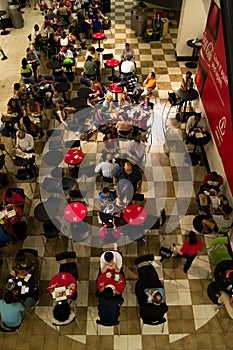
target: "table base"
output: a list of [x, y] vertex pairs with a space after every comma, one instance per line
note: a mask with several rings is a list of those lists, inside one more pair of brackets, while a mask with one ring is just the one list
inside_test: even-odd
[[4, 30], [6, 31], [2, 31], [1, 33], [2, 37], [3, 35], [7, 35], [11, 33], [10, 32], [9, 30]]
[[197, 68], [197, 63], [196, 63], [192, 61], [185, 63], [185, 65], [187, 68], [191, 68], [192, 69]]
[[97, 48], [96, 51], [101, 53], [102, 52], [104, 51], [104, 48]]
[[75, 167], [71, 169], [69, 169], [70, 175], [72, 178], [78, 178], [79, 176], [79, 167]]

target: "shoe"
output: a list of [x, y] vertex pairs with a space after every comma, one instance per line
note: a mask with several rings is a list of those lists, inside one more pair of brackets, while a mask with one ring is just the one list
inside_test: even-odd
[[9, 58], [7, 56], [3, 56], [1, 59], [1, 60], [5, 60]]

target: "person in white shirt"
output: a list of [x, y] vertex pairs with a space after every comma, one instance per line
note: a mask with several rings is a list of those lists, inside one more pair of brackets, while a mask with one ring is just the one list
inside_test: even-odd
[[121, 72], [123, 75], [123, 77], [127, 79], [129, 77], [135, 72], [135, 65], [133, 61], [133, 57], [128, 55], [126, 60], [122, 62], [121, 68]]
[[96, 165], [95, 169], [95, 173], [103, 172], [102, 173], [104, 181], [109, 182], [111, 181], [112, 183], [113, 175], [114, 171], [119, 167], [119, 165], [115, 163], [112, 162], [112, 156], [111, 154], [107, 154], [106, 159], [107, 160]]
[[186, 126], [186, 135], [188, 135], [188, 137], [191, 133], [193, 131], [200, 130], [198, 131], [205, 132], [206, 130], [206, 122], [204, 118], [202, 118], [201, 113], [194, 113], [196, 114], [190, 117], [189, 116]]
[[23, 131], [19, 130], [17, 133], [16, 142], [16, 148], [21, 150], [22, 151], [27, 153], [31, 153], [34, 152], [34, 140], [32, 136], [33, 135], [28, 134]]
[[116, 273], [119, 273], [122, 267], [122, 257], [120, 253], [116, 251], [107, 251], [101, 255], [100, 260], [100, 265], [101, 273], [105, 273], [108, 269], [111, 270], [115, 270]]
[[144, 143], [139, 141], [133, 140], [131, 140], [131, 141], [126, 149], [126, 155], [128, 156], [138, 163], [141, 163], [144, 155], [145, 153], [145, 149], [146, 147]]

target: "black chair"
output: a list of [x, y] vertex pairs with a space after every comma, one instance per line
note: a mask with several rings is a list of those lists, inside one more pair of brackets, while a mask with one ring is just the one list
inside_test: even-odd
[[44, 233], [40, 234], [43, 236], [43, 240], [45, 251], [48, 252], [46, 245], [46, 241], [51, 239], [58, 238], [61, 240], [62, 244], [63, 244], [62, 238], [60, 233], [61, 225], [61, 224], [57, 219], [53, 218], [53, 221], [45, 221], [43, 224]]
[[48, 192], [49, 193], [57, 194], [61, 194], [63, 191], [62, 185], [60, 179], [52, 178], [45, 178], [42, 184], [41, 183], [41, 188]]
[[55, 254], [56, 261], [59, 262], [60, 266], [59, 272], [65, 272], [69, 273], [74, 276], [74, 277], [77, 281], [79, 276], [77, 264], [77, 257], [75, 252], [71, 251], [68, 251], [64, 252]]
[[76, 180], [72, 179], [73, 178], [63, 177], [62, 180], [62, 187], [64, 191], [72, 190], [74, 186], [78, 185], [77, 184]]
[[70, 230], [71, 231], [72, 241], [76, 242], [81, 243], [88, 239], [90, 235], [90, 228], [88, 224], [86, 222], [82, 221], [81, 222], [73, 223], [71, 223]]
[[96, 330], [98, 336], [99, 334], [99, 325], [107, 327], [112, 327], [117, 326], [118, 332], [118, 336], [120, 336], [120, 322], [119, 320], [113, 323], [109, 323], [103, 322], [99, 319], [96, 320], [97, 329]]
[[170, 106], [165, 118], [164, 124], [163, 125], [163, 129], [166, 130], [166, 126], [168, 118], [170, 112], [172, 107], [176, 107], [181, 106], [183, 105], [184, 101], [175, 94], [177, 93], [172, 92], [168, 92], [168, 99], [163, 108], [162, 115], [163, 116], [165, 108], [168, 102], [170, 105]]
[[68, 140], [70, 141], [66, 141], [65, 144], [65, 148], [70, 149], [74, 148], [78, 148], [78, 149], [82, 150], [81, 145], [81, 144], [80, 140]]
[[80, 331], [81, 329], [80, 325], [77, 319], [76, 312], [73, 318], [70, 322], [62, 324], [61, 324], [54, 322], [53, 321], [52, 325], [55, 326], [56, 330], [58, 333], [59, 336], [61, 334], [60, 329], [60, 327], [62, 327], [72, 324], [73, 322], [76, 323], [76, 324]]
[[15, 328], [10, 328], [3, 324], [0, 325], [0, 333], [7, 334], [14, 334], [12, 333], [16, 332], [18, 336], [21, 340], [22, 342], [26, 342], [25, 341], [22, 336], [20, 330], [19, 330], [22, 323], [17, 327]]
[[85, 205], [89, 205], [87, 194], [87, 192], [82, 190], [76, 189], [74, 190], [70, 190], [69, 193], [69, 197], [68, 201], [71, 202], [80, 201], [84, 203]]

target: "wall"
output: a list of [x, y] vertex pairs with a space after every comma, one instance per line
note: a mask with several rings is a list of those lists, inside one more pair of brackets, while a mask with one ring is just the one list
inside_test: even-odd
[[178, 32], [176, 48], [176, 54], [178, 59], [185, 59], [192, 56], [192, 48], [188, 47], [186, 43], [189, 40], [193, 38], [202, 38], [206, 23], [207, 14], [209, 9], [210, 0], [183, 0], [182, 5]]

